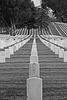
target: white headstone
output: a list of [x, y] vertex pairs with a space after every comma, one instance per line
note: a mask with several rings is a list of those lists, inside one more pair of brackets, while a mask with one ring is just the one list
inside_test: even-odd
[[4, 63], [5, 61], [5, 50], [0, 50], [0, 63]]
[[14, 54], [13, 47], [12, 45], [10, 48], [9, 46], [10, 54]]
[[56, 46], [55, 49], [55, 54], [59, 54], [59, 51], [60, 47]]
[[64, 51], [64, 62], [67, 62], [67, 51]]
[[43, 79], [34, 77], [32, 78], [28, 78], [27, 81], [27, 100], [42, 100], [42, 80]]
[[32, 56], [31, 54], [30, 59], [30, 63], [38, 63], [38, 56], [33, 56], [35, 55]]
[[6, 50], [5, 48], [5, 58], [10, 58], [10, 51], [8, 47]]
[[39, 77], [40, 75], [40, 70], [39, 63], [32, 63], [31, 65], [30, 63], [29, 70], [29, 77]]
[[37, 51], [33, 51], [32, 53], [31, 51], [31, 56], [37, 56], [37, 54], [38, 56]]
[[64, 49], [60, 48], [59, 51], [59, 58], [63, 58], [64, 56]]

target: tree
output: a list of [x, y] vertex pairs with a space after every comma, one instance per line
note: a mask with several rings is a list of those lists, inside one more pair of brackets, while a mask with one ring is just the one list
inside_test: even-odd
[[36, 21], [35, 20], [37, 27], [41, 30], [41, 34], [42, 34], [42, 30], [44, 27], [47, 32], [48, 28], [48, 27], [50, 23], [50, 19], [46, 12], [46, 10], [42, 8], [38, 8], [36, 11], [36, 19], [35, 17]]
[[67, 0], [41, 0], [43, 1], [42, 4], [44, 6], [42, 6], [44, 9], [46, 3], [46, 7], [47, 6], [54, 10], [54, 13], [57, 18], [60, 18], [63, 22], [64, 20], [63, 21], [62, 18], [63, 15], [63, 19], [66, 18], [67, 18], [66, 15], [67, 11], [66, 13], [67, 9]]
[[[14, 30], [14, 26], [20, 26], [18, 25], [22, 26], [19, 24], [25, 24], [23, 23], [27, 20], [28, 14], [28, 12], [27, 14], [25, 13], [30, 11], [31, 10], [28, 11], [27, 8], [28, 10], [31, 6], [31, 0], [26, 0], [28, 1], [24, 0], [1, 0], [0, 5], [1, 5], [0, 8], [0, 15], [1, 15], [3, 20], [4, 20], [8, 27], [12, 27], [13, 31]], [[15, 31], [13, 34], [15, 35]], [[26, 16], [25, 18], [23, 17]], [[29, 14], [30, 16], [30, 13]]]
[[12, 28], [13, 34], [10, 35], [15, 35], [15, 26], [16, 28], [27, 27], [28, 29], [28, 33], [29, 31], [29, 29], [32, 28], [39, 28], [39, 26], [41, 30], [44, 26], [45, 29], [47, 27], [49, 22], [49, 18], [46, 13], [45, 11], [47, 10], [43, 10], [41, 7], [40, 9], [36, 7], [35, 7], [33, 2], [30, 1], [32, 0], [1, 0], [0, 5], [0, 14], [2, 18], [6, 24], [6, 26], [7, 26], [11, 28]]

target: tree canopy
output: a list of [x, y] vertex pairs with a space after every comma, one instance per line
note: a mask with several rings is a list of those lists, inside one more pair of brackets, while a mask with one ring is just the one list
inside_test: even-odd
[[61, 19], [61, 21], [63, 21], [67, 22], [67, 0], [42, 0], [42, 7], [45, 8], [47, 6], [53, 9], [54, 11], [55, 16], [56, 14], [56, 17]]
[[20, 15], [22, 17], [23, 14], [26, 14], [24, 16], [27, 14], [25, 13], [27, 8], [28, 10], [31, 6], [31, 1], [29, 0], [0, 0], [0, 14], [2, 19], [6, 22], [8, 26], [11, 26], [13, 24], [18, 24], [18, 23], [20, 20]]

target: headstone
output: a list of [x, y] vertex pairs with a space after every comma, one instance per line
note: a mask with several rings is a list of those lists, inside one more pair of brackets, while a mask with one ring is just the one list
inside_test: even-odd
[[29, 77], [39, 77], [40, 75], [40, 70], [39, 63], [31, 63], [29, 67]]
[[52, 47], [52, 51], [55, 52], [55, 45], [53, 43]]
[[52, 43], [48, 42], [48, 46], [51, 50], [51, 44]]
[[14, 54], [13, 47], [12, 45], [10, 48], [9, 46], [10, 54]]
[[20, 47], [20, 43], [16, 44], [18, 45], [18, 50]]
[[27, 100], [42, 100], [42, 79], [40, 78], [34, 77], [32, 78], [28, 78], [27, 81]]
[[0, 63], [5, 63], [5, 50], [4, 49], [0, 49]]
[[63, 58], [64, 56], [64, 49], [60, 48], [59, 51], [59, 58]]
[[31, 52], [37, 52], [37, 48], [33, 47], [32, 48]]
[[38, 63], [38, 56], [36, 55], [35, 57], [34, 55], [32, 56], [31, 54], [30, 59], [30, 63]]
[[51, 42], [51, 50], [53, 50], [53, 44]]
[[67, 51], [64, 51], [64, 62], [67, 62]]
[[16, 45], [13, 46], [13, 51], [16, 52]]
[[18, 47], [18, 43], [14, 46], [16, 46], [16, 50], [20, 49]]
[[55, 54], [59, 54], [59, 51], [60, 47], [56, 46], [55, 49]]
[[37, 51], [33, 51], [32, 53], [31, 51], [31, 56], [37, 56]]
[[6, 50], [5, 48], [5, 58], [10, 58], [10, 51], [8, 47]]

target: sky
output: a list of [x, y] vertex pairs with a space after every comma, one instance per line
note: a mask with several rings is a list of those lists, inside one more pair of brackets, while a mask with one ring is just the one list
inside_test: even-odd
[[40, 4], [40, 0], [31, 0], [34, 1], [35, 6], [39, 6]]

